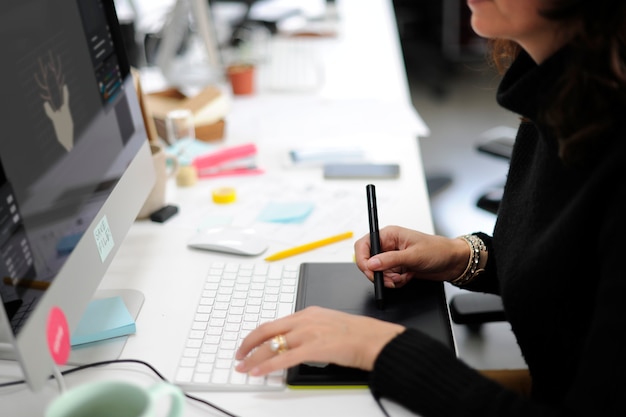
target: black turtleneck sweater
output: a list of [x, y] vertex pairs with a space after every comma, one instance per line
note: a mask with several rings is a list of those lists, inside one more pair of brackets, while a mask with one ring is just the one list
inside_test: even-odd
[[[538, 115], [550, 90], [568, 64], [568, 52], [561, 51], [538, 66], [525, 53], [519, 57], [505, 75], [498, 90], [497, 98], [500, 105], [524, 117], [516, 138], [504, 194], [492, 238], [481, 234], [490, 250], [487, 270], [469, 289], [500, 294], [510, 323], [533, 380], [532, 397], [524, 398], [489, 380], [456, 358], [453, 352], [417, 330], [409, 329], [391, 341], [376, 359], [369, 386], [374, 394], [392, 399], [425, 417], [436, 416], [626, 416], [626, 336], [626, 109], [623, 124], [615, 126], [611, 135], [598, 139], [604, 150], [584, 169], [566, 168], [559, 157], [555, 136], [539, 120]], [[576, 107], [586, 103], [570, 103]]]

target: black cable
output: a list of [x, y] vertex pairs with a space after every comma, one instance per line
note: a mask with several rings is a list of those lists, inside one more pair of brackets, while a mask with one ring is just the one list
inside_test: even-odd
[[371, 390], [371, 393], [374, 399], [381, 411], [385, 417], [390, 417], [389, 413], [387, 411], [382, 404], [380, 397], [378, 394]]
[[[123, 363], [133, 363], [143, 365], [147, 367], [160, 379], [165, 382], [169, 382], [157, 369], [150, 364], [144, 361], [136, 359], [116, 359], [118, 360], [101, 361], [78, 366], [61, 372], [62, 375], [67, 375], [90, 368]], [[240, 417], [208, 401], [191, 395], [187, 393], [183, 392], [186, 398], [203, 404], [229, 417]], [[385, 417], [390, 417], [387, 411], [382, 404], [378, 395], [372, 391], [370, 392]], [[0, 383], [0, 389], [12, 386], [21, 385], [27, 382], [24, 380], [17, 380], [8, 382]], [[51, 375], [49, 379], [54, 379]]]
[[[134, 363], [143, 365], [147, 367], [160, 379], [165, 382], [169, 382], [159, 371], [150, 364], [144, 361], [135, 359], [118, 359], [115, 360], [96, 362], [78, 366], [61, 372], [62, 375], [67, 375], [90, 368], [114, 364], [127, 363]], [[182, 393], [188, 398], [194, 401], [199, 402], [229, 417], [239, 417], [236, 415], [208, 401], [191, 395], [187, 393]], [[27, 382], [24, 380], [17, 380], [3, 383], [0, 383], [0, 389], [12, 386], [21, 385]], [[49, 379], [53, 379], [52, 375]]]

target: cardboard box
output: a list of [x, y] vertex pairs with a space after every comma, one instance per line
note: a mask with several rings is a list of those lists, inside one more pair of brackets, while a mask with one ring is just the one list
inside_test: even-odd
[[165, 124], [166, 117], [168, 112], [178, 109], [188, 109], [193, 113], [196, 135], [197, 139], [205, 141], [216, 141], [224, 138], [225, 118], [230, 106], [228, 99], [217, 87], [208, 86], [193, 97], [187, 96], [177, 89], [173, 88], [148, 94], [146, 98], [146, 108], [153, 117], [158, 135], [169, 144]]

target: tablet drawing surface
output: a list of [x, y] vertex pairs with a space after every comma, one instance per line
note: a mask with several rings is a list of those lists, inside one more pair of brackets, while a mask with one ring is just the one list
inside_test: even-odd
[[[302, 263], [300, 270], [300, 277], [296, 305], [296, 311], [312, 306], [319, 306], [349, 313], [373, 317], [420, 330], [454, 350], [452, 331], [444, 290], [443, 283], [419, 280], [413, 280], [403, 288], [384, 290], [385, 309], [381, 310], [377, 308], [374, 298], [374, 286], [353, 263]], [[367, 385], [368, 373], [364, 371], [332, 365], [321, 367], [302, 364], [288, 369], [287, 384], [293, 387], [320, 386], [356, 386]]]

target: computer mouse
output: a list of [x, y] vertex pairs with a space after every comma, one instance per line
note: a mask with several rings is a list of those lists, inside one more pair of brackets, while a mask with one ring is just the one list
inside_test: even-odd
[[240, 255], [251, 256], [261, 255], [268, 247], [268, 243], [263, 238], [259, 237], [253, 229], [232, 227], [226, 227], [212, 228], [204, 230], [198, 232], [188, 240], [188, 247], [199, 249]]

